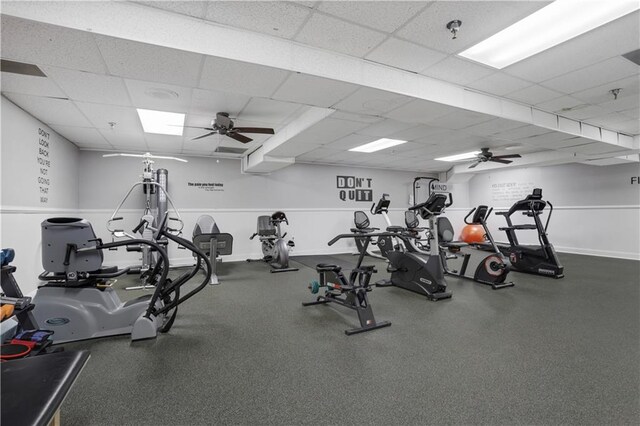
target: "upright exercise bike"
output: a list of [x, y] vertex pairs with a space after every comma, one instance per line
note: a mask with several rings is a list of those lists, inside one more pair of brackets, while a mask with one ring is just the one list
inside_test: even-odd
[[[491, 253], [487, 253], [486, 249], [480, 248], [477, 244], [453, 241], [454, 231], [449, 219], [442, 216], [437, 219], [439, 236], [441, 258], [446, 274], [468, 278], [483, 284], [491, 285], [494, 290], [514, 286], [513, 282], [505, 282], [510, 269], [509, 263], [496, 244], [485, 222], [493, 210], [484, 205], [480, 205], [469, 212], [463, 220], [468, 225], [482, 225], [488, 244], [492, 249]], [[473, 214], [471, 221], [467, 220]]]
[[[499, 229], [506, 232], [509, 244], [499, 243], [497, 244], [501, 252], [508, 257], [514, 270], [522, 272], [557, 278], [564, 278], [564, 268], [559, 259], [555, 250], [548, 237], [547, 230], [553, 211], [553, 205], [549, 202], [542, 199], [542, 189], [537, 188], [524, 199], [516, 202], [507, 212], [497, 212], [496, 215], [503, 215], [508, 225]], [[539, 245], [525, 245], [519, 243], [515, 231], [532, 230], [537, 232]], [[521, 211], [523, 215], [533, 219], [534, 224], [513, 224], [512, 216]], [[546, 222], [543, 226], [540, 216], [548, 204], [549, 210]]]
[[342, 267], [334, 264], [318, 264], [315, 269], [319, 274], [319, 281], [314, 281], [308, 286], [312, 294], [317, 294], [321, 288], [326, 288], [324, 295], [319, 295], [315, 301], [302, 303], [303, 306], [308, 306], [322, 304], [335, 303], [356, 311], [361, 327], [345, 330], [345, 335], [351, 335], [390, 326], [390, 321], [376, 321], [371, 305], [368, 299], [368, 293], [373, 289], [370, 283], [371, 275], [376, 272], [375, 266], [363, 266], [362, 263], [372, 237], [387, 237], [391, 233], [375, 233], [376, 228], [369, 228], [369, 220], [364, 212], [358, 211], [353, 214], [356, 227], [351, 229], [352, 234], [340, 234], [328, 242], [329, 247], [342, 238], [360, 239], [364, 249], [360, 251], [357, 263], [347, 278], [342, 271]]
[[[449, 200], [447, 204], [447, 195], [435, 192], [423, 203], [410, 207], [409, 211], [416, 211], [425, 219], [429, 221], [429, 226], [436, 242], [431, 244], [428, 252], [419, 249], [414, 243], [415, 239], [406, 229], [400, 226], [390, 226], [386, 228], [389, 235], [385, 235], [378, 238], [378, 246], [383, 254], [389, 260], [388, 271], [392, 273], [390, 279], [382, 280], [376, 283], [377, 287], [397, 286], [424, 295], [430, 300], [435, 301], [452, 297], [451, 291], [447, 291], [447, 286], [439, 254], [437, 236], [437, 223], [434, 219], [441, 214], [445, 208], [452, 204], [452, 197], [449, 193]], [[396, 240], [400, 240], [404, 244], [399, 244]]]
[[[277, 211], [270, 216], [266, 215], [257, 217], [257, 230], [250, 238], [252, 241], [257, 235], [261, 243], [263, 258], [257, 260], [267, 262], [271, 267], [270, 272], [274, 273], [283, 272], [298, 271], [298, 268], [289, 267], [289, 252], [296, 245], [292, 239], [285, 243], [284, 239], [288, 233], [282, 234], [281, 225], [283, 223], [289, 224], [285, 212]], [[252, 259], [247, 259], [248, 263], [256, 260]]]

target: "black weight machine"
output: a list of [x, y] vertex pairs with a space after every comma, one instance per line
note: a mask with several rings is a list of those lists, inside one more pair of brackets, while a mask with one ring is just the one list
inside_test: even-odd
[[369, 228], [370, 221], [364, 212], [358, 211], [353, 214], [356, 227], [351, 229], [352, 234], [340, 234], [328, 242], [329, 247], [342, 238], [351, 238], [360, 239], [363, 248], [360, 252], [356, 266], [350, 273], [348, 279], [342, 271], [342, 267], [334, 264], [317, 264], [316, 269], [319, 274], [319, 281], [314, 281], [308, 286], [312, 294], [317, 294], [321, 288], [326, 288], [324, 295], [319, 295], [315, 301], [302, 303], [303, 306], [336, 303], [356, 311], [361, 327], [345, 330], [345, 335], [351, 335], [390, 326], [392, 322], [386, 321], [376, 321], [368, 297], [368, 292], [373, 290], [370, 281], [372, 274], [376, 272], [375, 266], [363, 266], [362, 263], [372, 237], [383, 237], [393, 235], [387, 232], [374, 233], [375, 228]]

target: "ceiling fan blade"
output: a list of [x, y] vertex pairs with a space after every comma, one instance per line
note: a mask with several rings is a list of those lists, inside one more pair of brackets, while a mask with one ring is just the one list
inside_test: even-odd
[[216, 129], [203, 127], [193, 126], [184, 126], [174, 125], [170, 125], [169, 126], [179, 127], [188, 128], [199, 129], [213, 131]]
[[505, 164], [509, 164], [513, 162], [514, 161], [508, 160], [504, 160], [497, 158], [494, 157], [494, 158], [489, 159], [489, 161]]
[[243, 133], [251, 133], [270, 134], [274, 134], [274, 129], [270, 128], [250, 127], [234, 127], [232, 132]]
[[156, 156], [154, 155], [150, 158], [161, 159], [173, 160], [187, 163], [189, 161], [187, 160], [176, 157], [168, 156]]
[[191, 141], [200, 139], [216, 134], [216, 132], [211, 132], [204, 135], [201, 135], [201, 136], [190, 139], [193, 140]]
[[521, 158], [521, 155], [519, 154], [510, 154], [508, 155], [503, 155], [493, 156], [492, 158], [502, 159], [507, 158]]
[[242, 143], [247, 143], [252, 141], [253, 139], [250, 138], [240, 134], [234, 132], [230, 132], [225, 135], [227, 136], [238, 141]]
[[480, 164], [481, 161], [478, 161], [469, 166], [469, 168], [474, 168], [479, 164]]

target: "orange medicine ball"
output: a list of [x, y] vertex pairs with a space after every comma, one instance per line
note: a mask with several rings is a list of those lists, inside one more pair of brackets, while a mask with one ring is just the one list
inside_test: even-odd
[[482, 225], [466, 225], [462, 230], [460, 236], [460, 240], [466, 243], [481, 243], [485, 241], [485, 233]]

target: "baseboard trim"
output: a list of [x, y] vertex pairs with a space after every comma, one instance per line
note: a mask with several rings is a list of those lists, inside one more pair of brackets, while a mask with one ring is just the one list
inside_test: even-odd
[[557, 252], [564, 253], [584, 255], [602, 257], [623, 259], [630, 260], [640, 260], [640, 253], [621, 252], [615, 251], [599, 250], [580, 248], [568, 247], [564, 247], [554, 246]]

